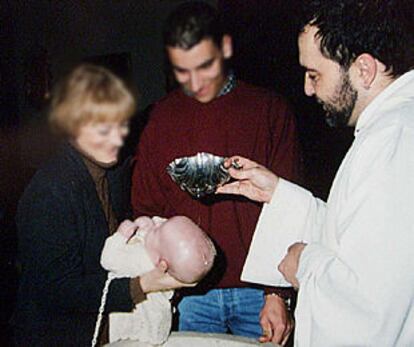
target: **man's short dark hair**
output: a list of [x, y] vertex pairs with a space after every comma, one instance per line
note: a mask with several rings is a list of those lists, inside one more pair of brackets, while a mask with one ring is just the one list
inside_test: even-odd
[[221, 47], [222, 40], [224, 32], [220, 14], [216, 8], [204, 2], [187, 2], [178, 6], [170, 15], [165, 23], [163, 35], [165, 46], [178, 47], [187, 50], [198, 44], [205, 39], [212, 39], [217, 46]]
[[318, 28], [317, 36], [321, 39], [321, 51], [324, 56], [335, 61], [345, 69], [348, 69], [358, 56], [363, 53], [368, 53], [383, 63], [391, 76], [396, 77], [414, 68], [414, 10], [412, 0], [311, 0], [306, 2], [303, 10], [304, 16], [301, 29], [303, 31], [306, 25], [309, 24]]

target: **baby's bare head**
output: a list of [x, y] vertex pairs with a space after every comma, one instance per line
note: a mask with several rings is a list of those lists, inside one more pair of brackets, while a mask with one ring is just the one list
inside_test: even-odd
[[192, 283], [200, 281], [210, 270], [213, 265], [216, 251], [213, 243], [206, 233], [190, 219], [184, 216], [176, 216], [171, 218], [159, 226], [161, 246], [161, 258], [167, 261], [169, 274], [178, 280], [185, 283]]

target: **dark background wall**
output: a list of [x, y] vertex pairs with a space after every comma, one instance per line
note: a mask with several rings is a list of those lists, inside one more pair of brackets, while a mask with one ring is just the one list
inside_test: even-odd
[[[82, 60], [106, 64], [134, 84], [140, 92], [139, 113], [129, 141], [130, 149], [135, 144], [148, 107], [166, 93], [166, 81], [161, 33], [162, 22], [174, 6], [183, 1], [173, 0], [103, 0], [99, 1], [65, 0], [56, 1], [44, 0], [2, 0], [0, 4], [0, 214], [0, 296], [0, 345], [7, 345], [8, 328], [7, 321], [12, 310], [17, 278], [15, 263], [15, 231], [13, 219], [18, 198], [34, 171], [56, 150], [59, 140], [51, 136], [47, 127], [45, 102], [43, 96], [60, 76]], [[309, 188], [318, 196], [325, 198], [334, 174], [352, 138], [352, 130], [341, 131], [330, 129], [325, 125], [321, 111], [313, 100], [305, 97], [302, 90], [303, 74], [297, 63], [296, 24], [301, 0], [219, 0], [210, 2], [218, 5], [223, 12], [234, 41], [235, 55], [233, 62], [237, 75], [246, 81], [273, 89], [287, 97], [295, 108], [304, 156], [305, 186]]]

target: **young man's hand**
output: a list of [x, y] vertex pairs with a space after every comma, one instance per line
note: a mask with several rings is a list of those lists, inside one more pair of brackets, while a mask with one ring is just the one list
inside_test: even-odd
[[287, 341], [293, 329], [294, 324], [289, 312], [286, 307], [284, 300], [278, 296], [269, 294], [265, 296], [265, 303], [260, 314], [260, 323], [264, 334], [258, 340], [263, 343], [268, 342], [284, 345]]

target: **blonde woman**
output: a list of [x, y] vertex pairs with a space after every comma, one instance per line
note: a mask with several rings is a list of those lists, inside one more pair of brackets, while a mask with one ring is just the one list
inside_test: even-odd
[[[58, 155], [36, 173], [20, 200], [17, 217], [20, 259], [22, 264], [22, 273], [14, 322], [16, 344], [20, 346], [68, 346], [80, 346], [89, 345], [92, 339], [95, 321], [107, 273], [100, 266], [100, 255], [106, 238], [117, 230], [118, 222], [128, 217], [129, 205], [129, 180], [127, 166], [118, 164], [118, 155], [129, 129], [128, 122], [135, 110], [135, 99], [120, 79], [104, 68], [90, 65], [82, 65], [74, 70], [57, 88], [52, 99], [50, 118], [51, 125], [65, 137], [66, 141]], [[167, 275], [165, 263], [140, 277], [129, 279], [125, 278], [112, 281], [109, 289], [106, 311], [129, 311], [138, 303], [145, 299], [145, 293], [158, 290], [179, 288], [182, 284]]]

